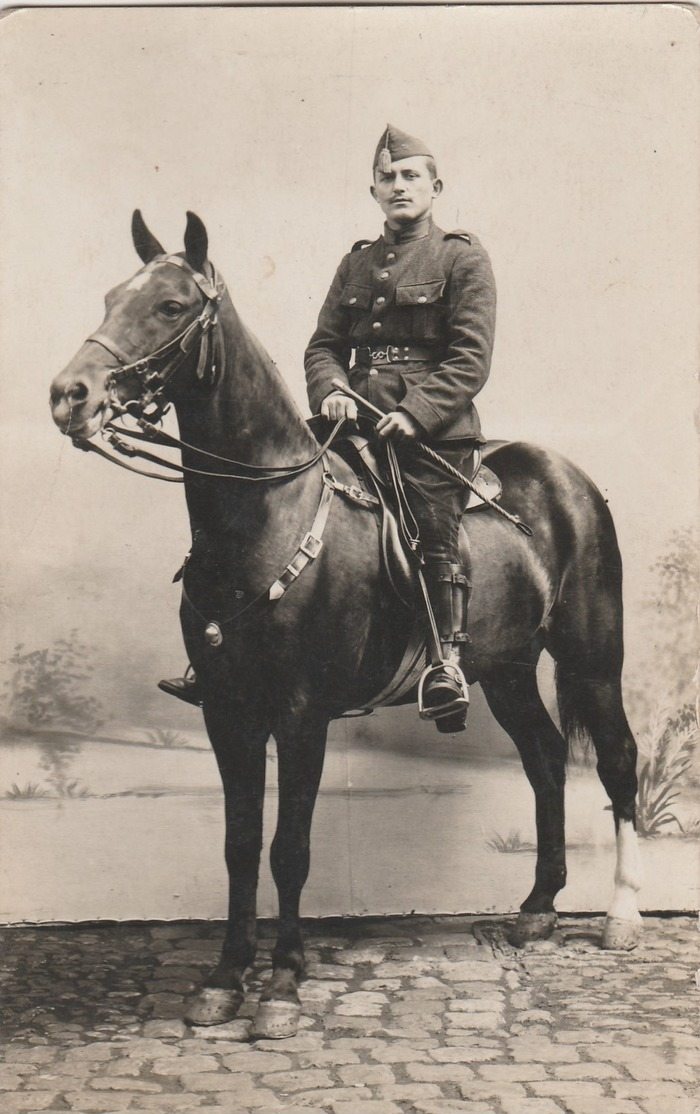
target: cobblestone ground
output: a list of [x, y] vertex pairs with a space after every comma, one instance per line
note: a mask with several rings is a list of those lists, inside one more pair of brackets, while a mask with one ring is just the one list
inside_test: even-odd
[[647, 918], [643, 944], [633, 954], [600, 951], [600, 923], [597, 919], [565, 918], [554, 938], [516, 951], [505, 942], [504, 923], [471, 918], [412, 918], [314, 923], [308, 927], [309, 978], [303, 985], [304, 1016], [298, 1037], [278, 1041], [250, 1039], [250, 1021], [272, 943], [267, 926], [242, 1019], [218, 1028], [186, 1028], [180, 1020], [184, 998], [216, 958], [223, 930], [220, 924], [133, 925], [3, 930], [1, 967], [4, 987], [0, 1076], [0, 1114], [40, 1111], [113, 1112], [140, 1111], [167, 1114], [226, 1111], [230, 1114], [458, 1114], [697, 1114], [700, 1110], [697, 969], [700, 965], [700, 937], [691, 918]]

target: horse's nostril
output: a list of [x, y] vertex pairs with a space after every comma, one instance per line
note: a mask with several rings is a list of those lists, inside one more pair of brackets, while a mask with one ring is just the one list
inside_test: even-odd
[[66, 393], [67, 399], [74, 405], [83, 403], [87, 400], [89, 392], [88, 387], [83, 382], [76, 382]]

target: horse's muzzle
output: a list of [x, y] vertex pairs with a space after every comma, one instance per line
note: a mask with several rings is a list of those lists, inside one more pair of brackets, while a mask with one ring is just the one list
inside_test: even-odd
[[[55, 377], [50, 390], [50, 405], [53, 419], [62, 433], [78, 440], [89, 439], [102, 428], [109, 411], [109, 377], [114, 369], [86, 357], [87, 353], [81, 352]], [[94, 349], [88, 352], [93, 355]]]

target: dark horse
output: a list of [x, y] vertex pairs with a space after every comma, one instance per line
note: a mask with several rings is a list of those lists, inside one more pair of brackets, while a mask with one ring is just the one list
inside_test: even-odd
[[[393, 678], [414, 622], [382, 575], [376, 515], [338, 494], [332, 498], [322, 548], [304, 536], [317, 526], [327, 468], [343, 485], [356, 482], [352, 468], [332, 451], [325, 460], [271, 359], [241, 322], [207, 255], [207, 235], [200, 218], [188, 213], [184, 252], [168, 256], [136, 212], [133, 224], [134, 244], [145, 266], [106, 296], [106, 320], [54, 381], [51, 391], [52, 416], [62, 432], [84, 447], [118, 415], [158, 414], [170, 400], [176, 409], [193, 543], [186, 569], [181, 617], [186, 648], [202, 688], [204, 717], [224, 785], [226, 822], [225, 856], [230, 878], [229, 921], [220, 962], [187, 1009], [190, 1022], [209, 1024], [233, 1018], [243, 1001], [245, 975], [256, 949], [256, 890], [261, 849], [266, 740], [273, 734], [279, 756], [279, 812], [270, 861], [279, 897], [279, 924], [271, 974], [256, 1020], [257, 1033], [286, 1037], [295, 1031], [300, 1009], [297, 989], [305, 967], [298, 906], [309, 868], [310, 831], [330, 718], [365, 705]], [[469, 518], [474, 590], [464, 668], [469, 681], [479, 681], [495, 718], [515, 742], [535, 795], [538, 848], [534, 887], [523, 903], [513, 932], [516, 943], [548, 935], [555, 926], [554, 898], [565, 883], [564, 792], [567, 740], [578, 732], [593, 741], [599, 775], [612, 804], [618, 842], [614, 894], [603, 932], [603, 947], [628, 949], [636, 944], [641, 925], [636, 898], [640, 880], [635, 828], [636, 748], [621, 702], [622, 634], [621, 563], [611, 516], [600, 493], [579, 469], [550, 452], [522, 443], [502, 443], [488, 451], [489, 464], [503, 481], [502, 505], [532, 527], [531, 539], [488, 508]], [[553, 723], [537, 691], [536, 662], [545, 648], [555, 662], [562, 734]], [[289, 562], [307, 566], [297, 577], [282, 572]]]

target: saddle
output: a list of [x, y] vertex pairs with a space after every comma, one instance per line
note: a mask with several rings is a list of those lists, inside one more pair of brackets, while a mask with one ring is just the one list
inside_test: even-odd
[[[407, 546], [399, 521], [393, 485], [384, 460], [378, 453], [368, 434], [374, 425], [367, 423], [370, 429], [363, 429], [364, 423], [360, 417], [358, 433], [343, 433], [333, 447], [354, 472], [359, 490], [374, 497], [372, 501], [379, 519], [382, 562], [384, 573], [398, 599], [406, 606], [413, 609], [416, 597], [415, 557]], [[464, 515], [475, 512], [500, 497], [502, 488], [501, 482], [497, 475], [483, 463], [481, 448], [477, 447], [475, 454], [475, 470], [469, 478], [479, 493], [471, 491]], [[308, 421], [313, 431], [318, 437], [325, 422], [317, 416]]]
[[[357, 482], [354, 498], [352, 485], [338, 483], [336, 489], [377, 515], [381, 543], [380, 547], [383, 572], [395, 595], [402, 605], [413, 612], [414, 618], [411, 633], [401, 661], [394, 675], [381, 692], [374, 695], [364, 708], [344, 714], [350, 717], [369, 714], [377, 707], [399, 704], [415, 686], [425, 668], [426, 628], [423, 608], [418, 605], [418, 587], [416, 558], [406, 542], [399, 518], [398, 500], [384, 460], [378, 453], [368, 434], [373, 427], [369, 422], [370, 430], [363, 431], [364, 421], [360, 416], [358, 433], [343, 433], [333, 446], [334, 450], [351, 467]], [[475, 470], [470, 479], [479, 493], [471, 491], [464, 515], [477, 511], [501, 496], [502, 484], [496, 474], [483, 463], [481, 448], [475, 450]], [[321, 430], [327, 426], [324, 420], [316, 416], [308, 422], [315, 435], [322, 441]]]

